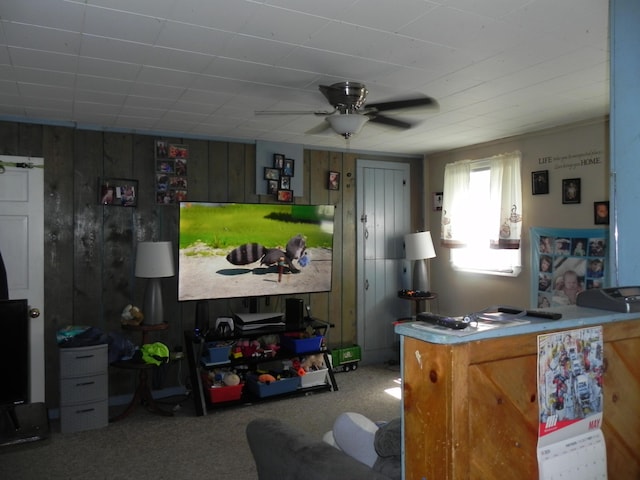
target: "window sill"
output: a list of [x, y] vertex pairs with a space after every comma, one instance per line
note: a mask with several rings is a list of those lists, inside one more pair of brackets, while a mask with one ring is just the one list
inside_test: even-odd
[[479, 268], [465, 267], [454, 264], [452, 264], [453, 269], [460, 272], [473, 273], [485, 275], [503, 276], [510, 277], [518, 277], [522, 270], [522, 266], [514, 267], [507, 267], [499, 269], [485, 268]]

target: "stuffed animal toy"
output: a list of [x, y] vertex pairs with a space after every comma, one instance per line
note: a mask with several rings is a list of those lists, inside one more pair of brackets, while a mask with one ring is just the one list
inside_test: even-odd
[[240, 382], [240, 378], [237, 374], [232, 372], [227, 372], [223, 377], [223, 383], [227, 386], [235, 386], [239, 384]]
[[269, 374], [262, 374], [258, 377], [258, 381], [262, 383], [271, 383], [276, 381], [276, 379], [273, 375]]
[[300, 363], [300, 367], [306, 372], [311, 371], [321, 370], [321, 369], [325, 368], [325, 364], [323, 355], [319, 354], [314, 355], [310, 355], [303, 358]]
[[121, 324], [126, 325], [140, 325], [144, 319], [144, 315], [141, 310], [137, 307], [130, 304], [123, 309], [121, 316]]

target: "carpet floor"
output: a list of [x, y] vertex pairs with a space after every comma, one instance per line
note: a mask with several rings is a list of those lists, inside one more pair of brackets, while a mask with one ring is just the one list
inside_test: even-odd
[[[399, 367], [386, 365], [363, 365], [355, 371], [336, 373], [338, 391], [330, 391], [230, 407], [209, 409], [207, 416], [196, 416], [192, 398], [164, 398], [165, 407], [176, 409], [174, 417], [163, 417], [151, 414], [143, 408], [138, 408], [128, 417], [101, 429], [62, 434], [56, 422], [51, 423], [52, 434], [47, 440], [0, 448], [0, 478], [7, 480], [57, 479], [106, 479], [167, 480], [184, 479], [249, 480], [257, 478], [255, 466], [246, 440], [245, 427], [250, 420], [261, 417], [279, 417], [305, 430], [319, 439], [331, 429], [336, 416], [345, 411], [359, 412], [375, 421], [391, 419], [401, 414], [401, 401], [389, 392], [400, 394]], [[119, 406], [113, 413], [121, 411]]]

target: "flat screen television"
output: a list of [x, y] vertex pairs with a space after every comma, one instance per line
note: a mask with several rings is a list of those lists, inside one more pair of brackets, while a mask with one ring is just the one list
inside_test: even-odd
[[332, 286], [332, 260], [335, 205], [307, 205], [186, 202], [180, 202], [178, 283], [178, 301], [289, 295], [330, 291]]
[[0, 407], [13, 406], [28, 403], [29, 399], [29, 354], [30, 350], [29, 341], [29, 330], [28, 303], [26, 299], [17, 299], [15, 300], [0, 300], [0, 376], [2, 383], [0, 390]]

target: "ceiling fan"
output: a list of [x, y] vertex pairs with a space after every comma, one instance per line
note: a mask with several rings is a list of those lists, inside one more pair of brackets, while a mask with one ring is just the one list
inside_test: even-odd
[[361, 130], [365, 123], [370, 122], [381, 124], [390, 127], [402, 129], [408, 129], [412, 127], [412, 123], [381, 114], [383, 112], [422, 107], [437, 107], [437, 102], [433, 98], [425, 96], [408, 99], [374, 103], [365, 106], [368, 91], [365, 85], [361, 83], [345, 81], [326, 86], [320, 85], [319, 90], [333, 107], [333, 111], [256, 111], [255, 115], [293, 115], [310, 114], [326, 117], [324, 122], [305, 133], [316, 134], [330, 128], [347, 139]]

